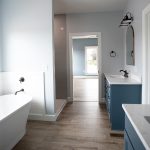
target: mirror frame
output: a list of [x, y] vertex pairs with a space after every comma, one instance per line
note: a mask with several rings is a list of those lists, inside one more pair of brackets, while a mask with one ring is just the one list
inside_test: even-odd
[[[129, 66], [135, 66], [135, 36], [134, 29], [132, 25], [129, 25], [126, 31], [126, 54], [125, 52], [126, 56], [126, 65]], [[127, 64], [127, 32], [129, 28], [131, 28], [133, 33], [133, 64], [129, 65], [131, 64]]]

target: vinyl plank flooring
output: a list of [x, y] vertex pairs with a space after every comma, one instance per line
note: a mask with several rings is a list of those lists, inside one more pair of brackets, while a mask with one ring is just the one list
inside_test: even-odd
[[29, 121], [27, 125], [27, 132], [26, 134], [20, 142], [15, 146], [13, 150], [123, 150], [124, 143], [123, 141], [123, 137], [119, 137], [111, 136], [110, 133], [110, 127], [105, 105], [99, 106], [100, 105], [96, 102], [75, 102], [72, 104], [67, 104], [65, 108], [59, 118], [56, 122], [47, 122], [33, 121]]
[[98, 101], [98, 78], [74, 78], [73, 81], [73, 93], [74, 101]]

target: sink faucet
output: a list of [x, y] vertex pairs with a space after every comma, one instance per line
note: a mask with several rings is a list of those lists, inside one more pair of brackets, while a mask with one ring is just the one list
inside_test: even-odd
[[128, 74], [130, 74], [126, 71], [128, 70], [120, 70], [120, 72], [124, 72], [124, 77], [127, 78], [128, 78]]

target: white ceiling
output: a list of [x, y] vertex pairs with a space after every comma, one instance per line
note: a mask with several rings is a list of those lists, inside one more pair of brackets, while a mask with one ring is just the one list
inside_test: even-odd
[[120, 11], [125, 9], [126, 4], [127, 0], [54, 0], [54, 10], [55, 14], [61, 14], [78, 13], [84, 13], [101, 12], [116, 11]]

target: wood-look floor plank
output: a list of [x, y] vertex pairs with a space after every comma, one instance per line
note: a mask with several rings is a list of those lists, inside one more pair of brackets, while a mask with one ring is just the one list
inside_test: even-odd
[[94, 78], [96, 77], [92, 78], [74, 78], [73, 81], [73, 97], [74, 101], [98, 101], [98, 78]]
[[105, 105], [99, 106], [100, 105], [96, 102], [75, 102], [72, 104], [67, 104], [61, 115], [57, 121], [55, 122], [47, 122], [33, 121], [29, 121], [27, 125], [27, 132], [26, 134], [20, 142], [15, 146], [13, 150], [123, 150], [124, 143], [123, 141], [123, 137], [115, 137], [110, 135], [110, 130], [108, 116], [106, 111], [106, 107]]

